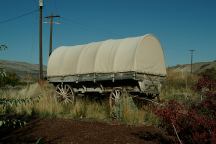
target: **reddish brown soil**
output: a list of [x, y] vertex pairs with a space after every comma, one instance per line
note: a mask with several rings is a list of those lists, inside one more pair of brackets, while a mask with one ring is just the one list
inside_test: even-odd
[[114, 123], [111, 124], [91, 121], [83, 121], [64, 119], [38, 119], [31, 122], [24, 127], [16, 130], [12, 132], [6, 136], [0, 136], [0, 143], [36, 143], [39, 139], [41, 143], [59, 143], [82, 144], [140, 144], [147, 143], [145, 144], [164, 143], [174, 143], [174, 139], [171, 137], [165, 135], [164, 132], [158, 129], [151, 126], [131, 126]]

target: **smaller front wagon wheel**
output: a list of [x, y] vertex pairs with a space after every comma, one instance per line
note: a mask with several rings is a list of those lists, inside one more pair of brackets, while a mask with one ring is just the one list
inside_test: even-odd
[[109, 98], [109, 102], [110, 110], [112, 110], [112, 108], [118, 105], [120, 101], [122, 94], [122, 88], [113, 88], [112, 92], [110, 94]]
[[56, 93], [57, 99], [59, 102], [66, 103], [70, 103], [74, 104], [75, 102], [75, 92], [74, 92], [72, 87], [68, 84], [58, 84], [56, 87]]

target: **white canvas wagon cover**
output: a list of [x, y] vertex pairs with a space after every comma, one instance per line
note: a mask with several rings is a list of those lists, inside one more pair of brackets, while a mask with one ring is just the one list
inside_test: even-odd
[[143, 73], [164, 76], [166, 75], [166, 70], [164, 61], [164, 57], [162, 48], [158, 39], [152, 35], [148, 34], [143, 36], [122, 39], [112, 40], [114, 39], [99, 42], [95, 42], [87, 44], [74, 46], [62, 46], [54, 50], [50, 57], [48, 62], [47, 73], [47, 77], [63, 76], [78, 75], [82, 74], [103, 73], [133, 72]]

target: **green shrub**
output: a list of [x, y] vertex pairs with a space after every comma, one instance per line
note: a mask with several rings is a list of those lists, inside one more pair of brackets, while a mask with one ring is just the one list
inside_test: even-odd
[[15, 74], [17, 73], [5, 72], [2, 68], [1, 70], [0, 74], [1, 72], [0, 79], [0, 87], [3, 87], [7, 85], [14, 86], [15, 86], [20, 84], [20, 80], [18, 76]]

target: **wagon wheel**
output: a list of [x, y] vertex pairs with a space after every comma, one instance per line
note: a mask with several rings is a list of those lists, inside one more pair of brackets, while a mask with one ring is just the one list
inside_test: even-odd
[[118, 105], [120, 103], [120, 99], [123, 91], [122, 92], [122, 88], [113, 88], [112, 92], [110, 93], [109, 100], [110, 109], [111, 111], [113, 107]]
[[56, 87], [57, 100], [60, 102], [67, 103], [73, 103], [74, 105], [75, 101], [75, 93], [70, 85], [66, 84], [62, 85], [64, 84], [58, 84]]

